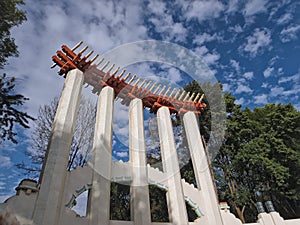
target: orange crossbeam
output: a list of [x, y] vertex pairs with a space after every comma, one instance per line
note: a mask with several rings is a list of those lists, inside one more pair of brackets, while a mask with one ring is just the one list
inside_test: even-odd
[[[97, 68], [97, 64], [92, 64], [94, 60], [98, 57], [98, 55], [91, 60], [88, 60], [89, 55], [82, 57], [82, 53], [88, 48], [86, 47], [77, 54], [73, 51], [80, 46], [82, 42], [78, 44], [72, 50], [65, 45], [62, 46], [62, 51], [58, 50], [52, 58], [53, 62], [60, 67], [58, 74], [65, 77], [70, 70], [74, 69], [78, 69], [84, 72], [84, 82], [94, 87], [93, 88], [92, 92], [99, 94], [102, 88], [106, 86], [109, 86], [113, 88], [116, 96], [121, 99], [121, 103], [128, 106], [131, 100], [135, 98], [138, 98], [142, 100], [144, 108], [148, 108], [151, 113], [157, 113], [157, 111], [160, 107], [165, 106], [169, 108], [171, 114], [179, 115], [191, 111], [197, 114], [201, 114], [206, 107], [206, 104], [201, 102], [202, 98], [198, 101], [192, 101], [187, 93], [185, 95], [188, 100], [170, 96], [154, 93], [146, 88], [140, 87], [137, 85], [132, 85], [126, 82], [128, 77], [122, 78], [120, 77], [124, 74], [124, 70], [119, 76], [115, 76], [117, 72], [111, 74], [110, 71], [105, 72], [102, 70]], [[133, 76], [131, 80], [135, 80]], [[103, 60], [98, 63], [99, 65]], [[103, 68], [107, 66], [106, 64]]]

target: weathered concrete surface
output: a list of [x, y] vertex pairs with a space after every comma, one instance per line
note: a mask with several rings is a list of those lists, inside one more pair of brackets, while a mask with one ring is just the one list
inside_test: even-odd
[[143, 105], [141, 99], [135, 99], [131, 101], [129, 108], [129, 140], [130, 160], [132, 168], [131, 198], [131, 209], [132, 219], [135, 225], [147, 225], [151, 223], [150, 205], [149, 194], [148, 179], [146, 159], [145, 135], [144, 132], [144, 122]]
[[105, 225], [109, 225], [110, 207], [110, 185], [112, 157], [112, 139], [113, 119], [114, 97], [114, 90], [110, 87], [104, 87], [100, 93], [98, 100], [96, 120], [95, 130], [94, 135], [93, 152], [92, 169], [93, 167], [92, 185], [92, 189], [90, 195], [88, 210], [89, 224], [94, 225], [98, 224]]
[[284, 220], [280, 215], [278, 212], [270, 212], [270, 216], [271, 216], [274, 223], [274, 225], [285, 225], [285, 221]]
[[55, 225], [59, 223], [59, 217], [61, 209], [65, 206], [62, 201], [65, 184], [66, 173], [67, 173], [66, 169], [68, 161], [70, 148], [71, 143], [74, 131], [74, 127], [77, 115], [83, 80], [83, 73], [78, 70], [73, 70], [68, 73], [64, 86], [55, 117], [46, 156], [46, 162], [44, 165], [40, 180], [41, 184], [40, 189], [35, 206], [33, 217], [33, 220], [36, 225]]
[[1, 204], [0, 202], [0, 214], [4, 215], [7, 213], [13, 217], [17, 217], [16, 218], [20, 223], [21, 224], [32, 224], [32, 220], [31, 219], [34, 208], [35, 203], [37, 196], [38, 192], [37, 194], [36, 182], [26, 181], [25, 180], [26, 184], [24, 186], [24, 180], [23, 180], [16, 189], [17, 191], [17, 195], [9, 198], [3, 203]]
[[[242, 225], [241, 221], [227, 210], [220, 210], [216, 198], [207, 161], [195, 115], [187, 112], [184, 117], [184, 122], [197, 182], [199, 188], [197, 189], [180, 178], [178, 161], [170, 117], [168, 108], [161, 108], [158, 112], [158, 124], [164, 172], [146, 165], [145, 150], [143, 111], [140, 99], [133, 100], [130, 106], [130, 162], [111, 162], [112, 154], [112, 122], [114, 93], [110, 87], [104, 88], [99, 97], [93, 149], [93, 161], [89, 166], [78, 168], [70, 172], [66, 172], [66, 168], [78, 104], [82, 82], [82, 73], [75, 70], [70, 72], [66, 81], [57, 112], [48, 150], [48, 157], [41, 178], [42, 183], [39, 195], [35, 184], [26, 181], [17, 188], [17, 195], [10, 198], [0, 205], [0, 214], [10, 213], [17, 218], [21, 225], [32, 225], [32, 214], [36, 225], [64, 225], [68, 224], [81, 225], [137, 225], [141, 224], [166, 225]], [[110, 189], [110, 179], [117, 181], [132, 181], [132, 209], [134, 221], [109, 221]], [[148, 189], [148, 182], [168, 191], [167, 195], [170, 223], [151, 223]], [[75, 212], [65, 206], [72, 196], [77, 190], [90, 183], [94, 184], [89, 196], [88, 217], [78, 217]], [[257, 223], [249, 223], [245, 225], [299, 225], [300, 219], [285, 220], [276, 212], [259, 214]], [[205, 215], [194, 222], [188, 222], [185, 206], [184, 198], [202, 211]]]
[[187, 139], [189, 148], [194, 170], [195, 175], [198, 188], [201, 190], [203, 202], [200, 207], [204, 210], [207, 218], [210, 224], [223, 224], [220, 212], [219, 206], [214, 188], [212, 181], [211, 173], [210, 172], [206, 154], [204, 148], [202, 141], [198, 124], [195, 114], [191, 112], [189, 112], [184, 115], [183, 120]]
[[157, 114], [158, 126], [160, 141], [162, 162], [165, 174], [167, 172], [168, 186], [169, 188], [167, 194], [168, 207], [170, 219], [171, 223], [175, 225], [181, 225], [188, 224], [188, 220], [183, 191], [181, 181], [177, 152], [175, 146], [173, 131], [170, 115], [169, 109], [167, 107], [163, 107], [158, 110]]

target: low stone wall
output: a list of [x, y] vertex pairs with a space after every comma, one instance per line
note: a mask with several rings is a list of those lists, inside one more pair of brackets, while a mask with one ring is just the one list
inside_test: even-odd
[[[265, 213], [261, 213], [258, 215], [258, 219], [256, 223], [247, 223], [244, 225], [299, 225], [300, 223], [300, 219], [286, 220], [285, 220], [280, 216], [278, 212], [273, 212], [267, 213], [263, 212]], [[230, 212], [229, 210], [221, 210], [221, 214], [223, 222], [223, 225], [242, 225], [242, 222], [231, 213]]]

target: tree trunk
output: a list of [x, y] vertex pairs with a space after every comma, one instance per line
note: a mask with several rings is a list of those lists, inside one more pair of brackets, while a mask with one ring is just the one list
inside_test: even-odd
[[234, 202], [234, 207], [237, 213], [239, 218], [242, 222], [242, 223], [246, 223], [244, 216], [244, 213], [245, 207], [244, 205], [242, 209], [240, 209]]

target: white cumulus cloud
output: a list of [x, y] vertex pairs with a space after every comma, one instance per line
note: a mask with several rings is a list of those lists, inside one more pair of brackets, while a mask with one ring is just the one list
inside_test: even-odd
[[293, 20], [293, 15], [290, 13], [286, 13], [282, 15], [276, 22], [278, 25], [282, 25], [288, 23], [292, 18]]
[[270, 77], [272, 73], [274, 70], [274, 68], [273, 67], [269, 67], [265, 69], [263, 73], [263, 74], [265, 78]]
[[195, 48], [195, 52], [197, 55], [201, 57], [204, 62], [209, 65], [213, 65], [217, 63], [220, 58], [220, 54], [219, 53], [215, 51], [211, 52], [208, 50], [206, 46], [202, 46]]
[[3, 167], [1, 168], [6, 167], [8, 167], [12, 165], [12, 163], [10, 157], [5, 156], [1, 155], [0, 156], [0, 168]]
[[260, 13], [265, 12], [267, 9], [266, 5], [267, 1], [263, 0], [248, 0], [245, 6], [244, 11], [245, 16], [251, 16]]
[[236, 94], [247, 93], [251, 93], [254, 91], [248, 86], [243, 84], [239, 84], [235, 91]]
[[279, 84], [284, 83], [290, 82], [291, 81], [295, 83], [299, 83], [300, 81], [300, 70], [299, 72], [291, 76], [288, 76], [280, 78], [278, 82]]
[[245, 78], [250, 80], [253, 79], [254, 75], [254, 73], [252, 72], [247, 72], [243, 74], [245, 75], [244, 76]]
[[204, 32], [206, 33], [204, 33], [197, 35], [193, 41], [193, 43], [198, 44], [196, 45], [201, 45], [205, 43], [206, 42], [215, 41], [213, 40], [218, 40], [220, 38], [216, 33], [212, 35], [208, 33]]
[[259, 94], [261, 95], [254, 96], [254, 100], [255, 99], [254, 103], [259, 104], [264, 104], [268, 103], [268, 96], [265, 94]]
[[242, 50], [250, 54], [251, 57], [255, 57], [259, 52], [264, 50], [265, 48], [269, 46], [272, 40], [271, 37], [271, 33], [269, 29], [265, 28], [260, 28], [262, 29], [256, 28], [253, 34], [247, 38], [247, 42], [243, 47], [242, 45]]
[[197, 19], [199, 23], [201, 23], [209, 19], [218, 18], [220, 15], [222, 11], [224, 11], [225, 7], [220, 1], [216, 0], [206, 0], [190, 1], [188, 4], [187, 1], [179, 0], [177, 2], [184, 12], [183, 16], [189, 20], [193, 19]]
[[298, 25], [292, 25], [288, 27], [283, 29], [280, 33], [280, 38], [283, 43], [284, 43], [297, 39], [299, 31], [300, 31], [300, 24]]

